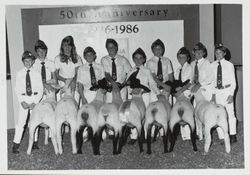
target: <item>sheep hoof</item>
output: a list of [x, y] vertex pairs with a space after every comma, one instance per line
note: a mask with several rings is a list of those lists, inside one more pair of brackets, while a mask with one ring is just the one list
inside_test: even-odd
[[82, 150], [78, 150], [77, 153], [78, 154], [82, 154]]
[[151, 154], [153, 152], [151, 151], [147, 151], [147, 154]]
[[198, 151], [198, 149], [196, 148], [194, 148], [193, 151]]

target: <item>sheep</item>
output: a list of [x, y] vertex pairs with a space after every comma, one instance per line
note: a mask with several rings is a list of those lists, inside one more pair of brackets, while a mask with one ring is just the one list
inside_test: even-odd
[[144, 128], [145, 133], [145, 137], [147, 140], [147, 154], [151, 154], [151, 130], [153, 125], [155, 125], [160, 128], [163, 128], [164, 132], [163, 136], [164, 152], [164, 153], [168, 152], [168, 140], [169, 134], [168, 127], [168, 123], [170, 119], [171, 106], [167, 99], [165, 95], [161, 94], [160, 94], [156, 97], [158, 97], [158, 100], [155, 102], [150, 103], [146, 110]]
[[47, 127], [49, 127], [51, 132], [51, 137], [54, 148], [55, 154], [58, 154], [58, 150], [56, 138], [56, 130], [55, 119], [55, 115], [54, 111], [56, 106], [56, 95], [55, 97], [56, 90], [61, 88], [60, 86], [54, 85], [52, 81], [48, 81], [47, 84], [49, 84], [54, 88], [49, 91], [49, 90], [45, 88], [46, 99], [43, 100], [35, 106], [31, 114], [29, 125], [29, 143], [27, 151], [27, 154], [30, 155], [31, 153], [33, 143], [34, 135], [35, 130], [39, 125], [45, 127], [45, 144], [48, 144], [48, 131]]
[[72, 149], [72, 153], [75, 154], [77, 153], [76, 144], [77, 121], [76, 118], [77, 117], [78, 105], [73, 95], [69, 81], [70, 82], [72, 81], [68, 80], [67, 79], [66, 84], [64, 89], [65, 91], [63, 96], [57, 104], [56, 108], [55, 109], [56, 123], [57, 139], [59, 154], [61, 154], [63, 153], [62, 142], [62, 134], [61, 130], [62, 128], [62, 124], [69, 124], [71, 129], [71, 137]]
[[201, 91], [205, 89], [200, 88], [194, 95], [196, 104], [195, 109], [195, 117], [199, 131], [200, 131], [198, 135], [200, 140], [203, 138], [202, 131], [204, 125], [205, 142], [204, 149], [205, 153], [208, 153], [211, 143], [211, 136], [210, 131], [212, 127], [216, 127], [217, 126], [221, 127], [224, 133], [224, 135], [225, 149], [227, 153], [230, 153], [230, 149], [231, 149], [230, 145], [230, 141], [228, 131], [228, 118], [226, 110], [223, 105], [215, 104], [214, 103], [206, 100]]
[[[120, 88], [117, 83], [115, 83], [112, 79], [107, 77], [112, 86], [112, 103], [107, 103], [102, 106], [99, 112], [98, 119], [98, 126], [105, 127], [114, 131], [113, 146], [113, 154], [117, 154], [117, 146], [118, 140], [121, 135], [121, 129], [122, 127], [119, 118], [119, 108], [123, 101], [122, 100], [120, 92]], [[103, 127], [102, 131], [104, 129]]]
[[83, 141], [82, 134], [85, 128], [88, 127], [88, 132], [91, 139], [93, 150], [94, 155], [100, 155], [100, 151], [99, 150], [98, 145], [100, 145], [101, 139], [101, 131], [97, 121], [98, 115], [98, 113], [101, 107], [104, 103], [104, 99], [106, 90], [100, 88], [100, 89], [97, 90], [96, 96], [95, 98], [91, 103], [82, 105], [77, 114], [77, 126], [78, 130], [77, 139], [77, 153], [79, 154], [83, 153], [81, 149]]
[[143, 130], [143, 122], [145, 118], [145, 113], [146, 109], [142, 96], [143, 91], [139, 88], [138, 89], [140, 90], [139, 93], [132, 93], [132, 99], [126, 101], [122, 103], [119, 109], [119, 117], [122, 127], [122, 134], [120, 139], [119, 140], [118, 154], [120, 154], [122, 149], [122, 147], [126, 142], [128, 136], [130, 132], [130, 128], [134, 128], [135, 127], [137, 129], [139, 146], [140, 152], [143, 152]]
[[196, 140], [195, 122], [194, 115], [194, 108], [189, 99], [182, 93], [177, 97], [176, 96], [176, 101], [172, 108], [172, 111], [171, 111], [169, 124], [170, 130], [172, 134], [171, 141], [170, 152], [173, 151], [174, 146], [176, 139], [178, 133], [174, 133], [174, 128], [175, 128], [177, 123], [181, 124], [182, 125], [188, 124], [191, 130], [191, 139], [194, 151], [197, 151]]

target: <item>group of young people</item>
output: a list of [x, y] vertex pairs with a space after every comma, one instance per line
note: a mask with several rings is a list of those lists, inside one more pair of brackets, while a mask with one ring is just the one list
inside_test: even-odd
[[[77, 54], [73, 36], [67, 36], [62, 40], [59, 55], [55, 57], [54, 61], [47, 58], [47, 53], [48, 49], [46, 45], [43, 41], [39, 40], [35, 43], [36, 58], [30, 51], [25, 51], [22, 56], [22, 61], [25, 67], [17, 72], [15, 88], [19, 103], [19, 107], [18, 120], [15, 127], [15, 133], [12, 149], [13, 153], [19, 153], [19, 147], [28, 115], [39, 101], [44, 98], [44, 88], [50, 91], [52, 87], [46, 82], [52, 79], [63, 87], [61, 93], [67, 88], [65, 84], [67, 80], [71, 81], [70, 85], [76, 100], [80, 104], [90, 103], [96, 97], [96, 89], [90, 89], [99, 83], [97, 82], [105, 77], [105, 73], [109, 73], [113, 80], [122, 84], [136, 71], [136, 78], [139, 79], [141, 84], [149, 88], [152, 91], [148, 93], [143, 93], [142, 97], [146, 107], [152, 102], [157, 100], [157, 95], [164, 93], [168, 99], [169, 94], [164, 91], [156, 82], [156, 79], [163, 82], [178, 80], [183, 81], [190, 80], [191, 88], [178, 88], [174, 96], [178, 96], [183, 93], [187, 98], [191, 99], [191, 94], [197, 92], [200, 88], [205, 89], [201, 92], [208, 101], [212, 100], [217, 103], [224, 105], [228, 113], [229, 128], [231, 142], [236, 142], [236, 118], [234, 112], [233, 96], [236, 86], [234, 65], [225, 59], [226, 51], [227, 48], [220, 44], [215, 46], [215, 54], [216, 60], [211, 64], [207, 58], [207, 48], [200, 42], [195, 45], [192, 51], [195, 59], [190, 64], [191, 56], [189, 50], [184, 47], [180, 48], [177, 54], [177, 58], [180, 65], [174, 72], [170, 59], [164, 56], [165, 50], [164, 43], [159, 39], [153, 42], [151, 46], [153, 57], [147, 60], [145, 52], [140, 48], [136, 49], [132, 55], [135, 65], [133, 68], [127, 58], [118, 54], [118, 43], [113, 39], [107, 39], [105, 44], [108, 54], [101, 58], [101, 64], [95, 62], [97, 56], [95, 50], [91, 47], [84, 48], [83, 57], [87, 63], [83, 63], [81, 57]], [[125, 86], [120, 91], [123, 102], [131, 97], [130, 94], [131, 88]], [[190, 131], [188, 125], [181, 128], [182, 139], [190, 139]], [[106, 92], [106, 102], [112, 102], [112, 97], [111, 92]], [[36, 131], [33, 149], [38, 149], [37, 142], [37, 131]], [[219, 138], [223, 139], [223, 133], [219, 128], [217, 129]]]

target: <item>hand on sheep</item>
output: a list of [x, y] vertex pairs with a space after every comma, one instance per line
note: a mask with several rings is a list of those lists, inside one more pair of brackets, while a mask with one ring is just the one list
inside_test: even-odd
[[21, 104], [24, 109], [28, 109], [29, 106], [28, 103], [27, 103], [24, 101], [22, 101]]
[[229, 104], [233, 102], [233, 96], [231, 95], [229, 95], [227, 99], [227, 103]]

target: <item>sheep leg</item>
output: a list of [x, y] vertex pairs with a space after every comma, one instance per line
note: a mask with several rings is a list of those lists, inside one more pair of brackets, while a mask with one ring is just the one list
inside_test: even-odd
[[56, 155], [57, 155], [59, 151], [58, 152], [58, 148], [56, 138], [56, 128], [54, 127], [55, 125], [56, 124], [53, 123], [49, 124], [49, 129], [45, 129], [49, 132], [51, 132], [51, 139], [54, 149]]
[[156, 142], [156, 139], [159, 132], [159, 127], [155, 125], [154, 135], [153, 138], [152, 142]]
[[34, 139], [34, 134], [35, 130], [39, 124], [40, 123], [35, 123], [29, 126], [29, 143], [27, 151], [27, 154], [30, 155], [31, 153], [32, 148]]
[[211, 135], [210, 131], [212, 127], [207, 125], [205, 125], [205, 131], [204, 129], [205, 135], [205, 142], [204, 151], [207, 153], [209, 150], [211, 143]]
[[92, 144], [94, 155], [100, 155], [100, 146], [102, 135], [101, 133], [103, 132], [100, 132], [104, 130], [99, 128], [97, 132], [93, 135]]
[[56, 129], [57, 141], [59, 154], [62, 154], [63, 153], [62, 142], [62, 131], [61, 133], [62, 129], [62, 125], [64, 121], [60, 120], [62, 121], [57, 121], [56, 124], [57, 129], [56, 127]]
[[147, 154], [151, 154], [152, 153], [151, 148], [151, 132], [153, 124], [149, 124], [147, 132]]
[[169, 152], [172, 152], [174, 148], [175, 143], [177, 139], [177, 137], [179, 133], [180, 129], [179, 131], [180, 127], [180, 126], [181, 125], [177, 124], [173, 126], [173, 128], [172, 132], [170, 136], [170, 143], [171, 141]]
[[113, 146], [113, 155], [117, 154], [118, 153], [117, 150], [117, 146], [119, 137], [119, 133], [117, 131], [114, 133]]
[[82, 149], [83, 139], [82, 135], [85, 128], [85, 126], [80, 126], [80, 128], [76, 135], [77, 137], [77, 143], [76, 141], [77, 145], [76, 143], [77, 147], [77, 152], [78, 154], [82, 154]]
[[137, 129], [138, 131], [138, 140], [140, 152], [141, 154], [143, 151], [143, 128], [141, 127]]
[[130, 132], [130, 128], [126, 125], [125, 124], [122, 128], [122, 134], [120, 139], [119, 140], [118, 154], [120, 154], [123, 146], [124, 146], [126, 142]]
[[45, 136], [45, 140], [44, 141], [46, 142], [44, 142], [46, 146], [48, 143], [49, 133], [49, 131], [50, 133], [49, 128], [44, 128]]
[[224, 133], [224, 138], [225, 148], [227, 153], [230, 153], [231, 148], [230, 143], [229, 135], [228, 132], [228, 128], [227, 119], [223, 120], [225, 121], [219, 123], [219, 125], [222, 129]]
[[163, 138], [164, 149], [164, 153], [170, 152], [168, 150], [168, 140], [170, 132], [169, 128], [165, 129], [164, 127], [164, 130], [163, 135], [164, 133]]
[[196, 138], [196, 130], [195, 129], [191, 129], [193, 128], [189, 125], [191, 133], [190, 131], [190, 133], [191, 141], [193, 146], [193, 150], [196, 151], [197, 151]]

